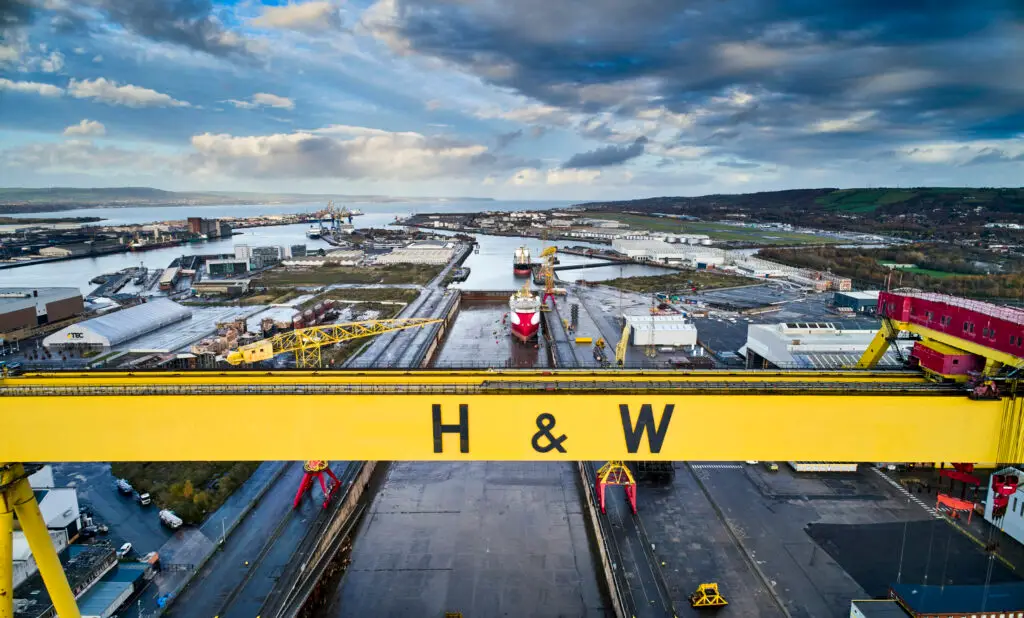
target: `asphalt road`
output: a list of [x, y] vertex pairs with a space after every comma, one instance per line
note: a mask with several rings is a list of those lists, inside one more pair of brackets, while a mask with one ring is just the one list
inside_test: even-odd
[[[219, 551], [207, 562], [185, 590], [178, 597], [167, 614], [174, 616], [193, 616], [196, 610], [223, 615], [226, 608], [256, 568], [258, 560], [267, 545], [289, 545], [293, 550], [301, 536], [301, 530], [296, 538], [277, 533], [282, 522], [293, 519], [292, 500], [303, 475], [302, 462], [290, 462], [288, 467], [267, 491], [263, 497], [237, 526]], [[312, 511], [314, 506], [308, 496], [298, 511]]]
[[173, 534], [170, 530], [161, 525], [157, 514], [159, 510], [154, 506], [142, 507], [131, 497], [120, 494], [115, 487], [116, 479], [111, 475], [109, 463], [54, 463], [53, 468], [55, 485], [76, 487], [80, 507], [88, 506], [94, 511], [94, 523], [107, 524], [111, 530], [107, 538], [116, 548], [126, 541], [132, 543], [134, 551], [139, 555], [158, 550]]
[[[660, 567], [652, 555], [648, 553], [650, 543], [639, 519], [633, 515], [623, 487], [612, 486], [605, 489], [606, 517], [611, 526], [613, 538], [608, 540], [617, 548], [622, 561], [622, 568], [628, 588], [628, 593], [632, 596], [637, 617], [661, 618], [674, 616], [673, 604], [668, 594]], [[595, 472], [605, 462], [592, 462]]]

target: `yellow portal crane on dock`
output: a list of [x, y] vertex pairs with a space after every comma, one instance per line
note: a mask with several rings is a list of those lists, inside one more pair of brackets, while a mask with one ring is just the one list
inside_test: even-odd
[[294, 353], [297, 368], [321, 368], [321, 347], [360, 338], [374, 336], [390, 332], [440, 323], [442, 319], [422, 318], [398, 318], [400, 319], [377, 320], [316, 326], [292, 330], [254, 343], [242, 346], [228, 354], [225, 359], [231, 366], [268, 360], [282, 353]]

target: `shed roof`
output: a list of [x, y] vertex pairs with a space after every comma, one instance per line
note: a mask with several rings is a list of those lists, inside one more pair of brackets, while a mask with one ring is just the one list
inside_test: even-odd
[[127, 309], [106, 314], [63, 329], [46, 338], [44, 345], [64, 343], [68, 340], [67, 334], [73, 330], [80, 332], [87, 331], [107, 341], [107, 345], [116, 345], [168, 325], [190, 318], [192, 314], [191, 310], [165, 298], [158, 298]]
[[1020, 611], [1024, 610], [1024, 582], [1015, 583], [969, 586], [931, 586], [907, 584], [895, 584], [890, 587], [893, 594], [914, 612], [927, 614], [982, 613]]
[[47, 303], [74, 297], [81, 297], [81, 293], [78, 288], [64, 287], [41, 287], [37, 288], [0, 288], [0, 313], [8, 313], [30, 307], [37, 307], [37, 312], [44, 311]]

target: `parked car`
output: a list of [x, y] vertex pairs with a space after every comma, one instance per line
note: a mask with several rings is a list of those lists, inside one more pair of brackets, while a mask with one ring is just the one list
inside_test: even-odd
[[133, 493], [133, 489], [130, 483], [125, 479], [118, 479], [116, 485], [119, 492], [129, 496]]
[[98, 532], [97, 526], [84, 526], [80, 531], [80, 536], [83, 538], [92, 538], [96, 536]]
[[99, 534], [105, 534], [109, 533], [109, 528], [106, 524], [101, 524], [97, 526], [96, 527]]
[[122, 559], [126, 557], [130, 553], [132, 549], [132, 544], [129, 542], [125, 542], [116, 552], [118, 559]]
[[152, 502], [151, 495], [147, 492], [148, 493], [143, 493], [138, 496], [138, 501], [141, 506], [149, 506]]

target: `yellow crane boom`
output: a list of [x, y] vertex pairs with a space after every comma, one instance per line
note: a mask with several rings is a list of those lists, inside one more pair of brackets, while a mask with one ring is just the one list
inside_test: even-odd
[[226, 360], [229, 364], [237, 365], [257, 362], [270, 359], [280, 354], [291, 352], [295, 354], [297, 368], [321, 367], [321, 347], [360, 338], [374, 336], [385, 333], [439, 323], [442, 319], [422, 318], [399, 318], [385, 320], [376, 320], [309, 327], [278, 334], [272, 337], [250, 344], [241, 346], [227, 355]]

